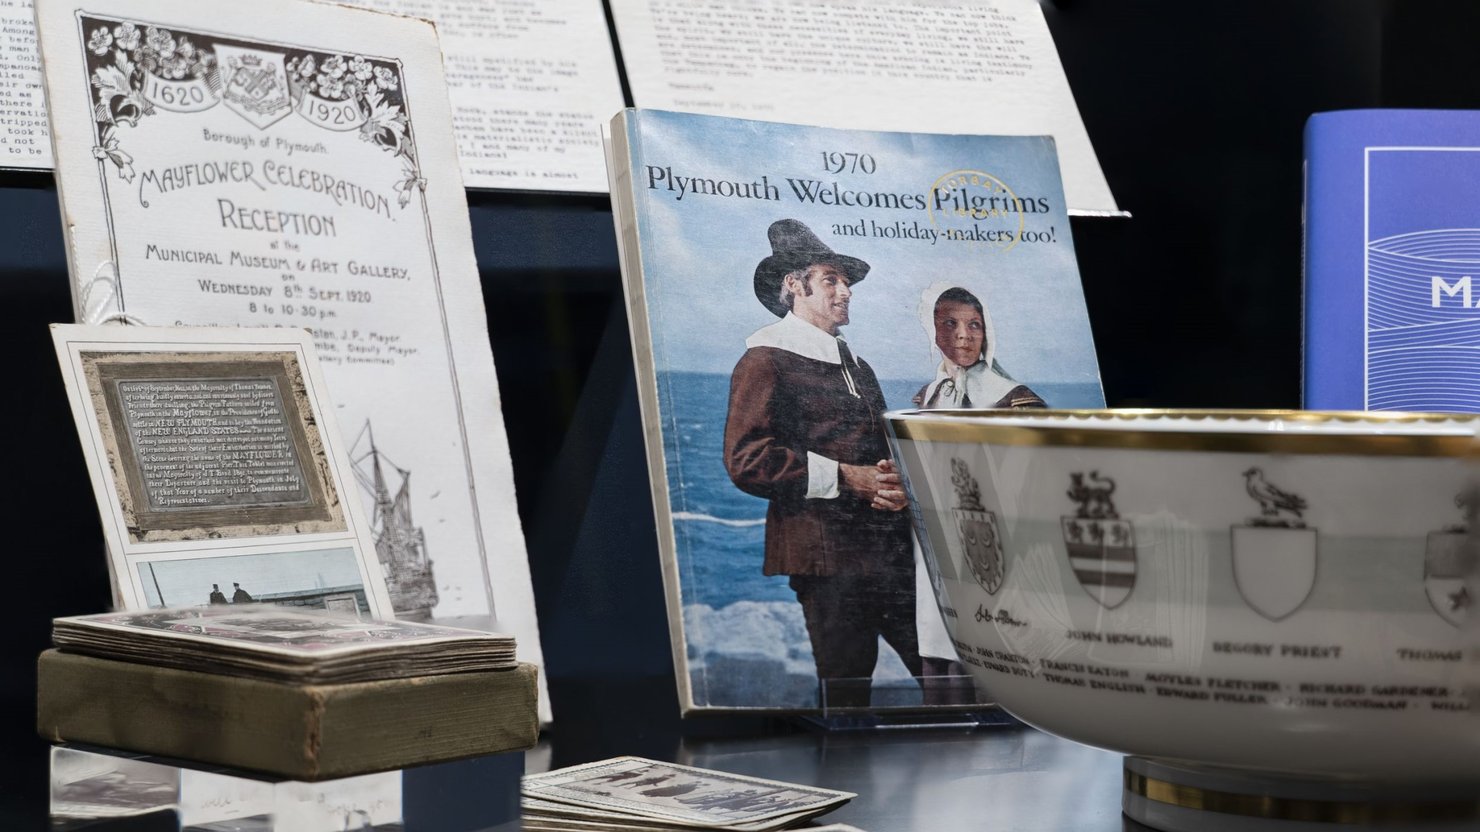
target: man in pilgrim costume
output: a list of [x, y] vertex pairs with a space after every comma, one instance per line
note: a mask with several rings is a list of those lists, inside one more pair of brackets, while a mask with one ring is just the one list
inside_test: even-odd
[[802, 607], [827, 707], [867, 707], [880, 636], [897, 652], [913, 676], [922, 674], [916, 630], [912, 533], [900, 476], [890, 456], [882, 414], [886, 405], [873, 369], [855, 357], [839, 332], [849, 321], [849, 298], [870, 269], [867, 262], [832, 251], [799, 220], [783, 219], [771, 224], [768, 235], [772, 251], [754, 270], [754, 291], [761, 304], [781, 320], [753, 332], [732, 375], [724, 445], [725, 464], [730, 477], [741, 490], [768, 500], [763, 571], [767, 575], [787, 575]]

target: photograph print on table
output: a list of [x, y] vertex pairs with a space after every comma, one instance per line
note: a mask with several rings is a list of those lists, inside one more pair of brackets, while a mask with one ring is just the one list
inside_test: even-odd
[[675, 829], [742, 829], [759, 830], [788, 827], [801, 820], [827, 812], [851, 800], [856, 794], [630, 757], [619, 757], [525, 777], [522, 786], [526, 817], [537, 816], [544, 822], [582, 818], [610, 823], [622, 821], [637, 827], [647, 823]]

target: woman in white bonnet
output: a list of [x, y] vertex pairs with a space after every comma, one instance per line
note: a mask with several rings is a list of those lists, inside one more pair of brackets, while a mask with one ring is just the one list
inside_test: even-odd
[[[1028, 387], [1010, 378], [995, 361], [995, 336], [981, 300], [964, 288], [938, 282], [925, 290], [919, 310], [922, 324], [943, 356], [934, 380], [922, 387], [912, 401], [920, 408], [1011, 408], [1046, 407], [1045, 402]], [[933, 599], [943, 590], [934, 584], [924, 563], [924, 552], [916, 545], [916, 569], [917, 629], [923, 669], [922, 687], [925, 705], [970, 705], [977, 700], [967, 669], [952, 657], [956, 655]]]
[[[923, 324], [925, 308], [930, 310], [928, 330], [933, 330], [935, 345], [943, 355], [934, 380], [924, 386], [912, 400], [920, 408], [1013, 408], [1046, 407], [1046, 403], [1028, 387], [1010, 378], [997, 363], [994, 356], [996, 344], [990, 321], [980, 300], [968, 290], [957, 286], [940, 289], [941, 283], [928, 288], [921, 306]], [[930, 294], [937, 293], [934, 302], [930, 305]]]

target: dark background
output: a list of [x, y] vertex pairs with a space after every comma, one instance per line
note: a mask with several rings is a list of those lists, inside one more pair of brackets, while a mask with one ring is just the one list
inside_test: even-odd
[[[1045, 7], [1070, 81], [1112, 190], [1133, 219], [1075, 219], [1073, 229], [1107, 397], [1112, 406], [1297, 407], [1300, 402], [1302, 127], [1310, 112], [1357, 107], [1475, 107], [1480, 90], [1479, 3], [1423, 0], [1203, 0], [1060, 0]], [[676, 731], [677, 709], [623, 300], [607, 199], [472, 192], [468, 198], [558, 723], [555, 765], [617, 753], [652, 753]], [[4, 522], [0, 667], [1, 827], [38, 829], [45, 820], [46, 745], [34, 736], [34, 658], [48, 643], [51, 617], [104, 611], [110, 600], [101, 530], [46, 325], [72, 319], [56, 195], [49, 174], [0, 173], [0, 290], [8, 394], [0, 415]], [[689, 731], [755, 730], [756, 726], [712, 721]]]

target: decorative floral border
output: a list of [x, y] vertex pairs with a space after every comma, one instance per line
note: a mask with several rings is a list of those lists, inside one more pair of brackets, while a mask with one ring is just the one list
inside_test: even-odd
[[84, 16], [79, 21], [85, 36], [86, 64], [95, 93], [94, 114], [98, 134], [93, 157], [113, 164], [121, 180], [134, 181], [133, 157], [120, 147], [120, 126], [136, 127], [140, 119], [157, 116], [159, 109], [146, 98], [144, 90], [151, 74], [168, 81], [200, 80], [219, 96], [230, 82], [214, 51], [218, 44], [283, 54], [292, 107], [296, 111], [308, 96], [331, 103], [353, 102], [363, 119], [358, 128], [360, 138], [389, 152], [402, 162], [403, 176], [394, 186], [403, 209], [410, 201], [413, 190], [425, 191], [426, 180], [422, 177], [406, 111], [404, 82], [398, 62], [362, 56], [302, 49], [284, 49], [192, 32], [184, 32], [132, 21]]

